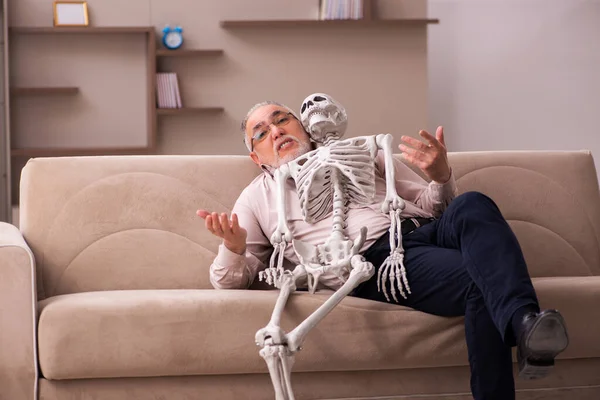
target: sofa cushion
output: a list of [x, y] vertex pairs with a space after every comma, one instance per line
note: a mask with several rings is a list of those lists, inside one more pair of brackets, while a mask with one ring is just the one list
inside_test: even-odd
[[[266, 365], [254, 343], [255, 331], [267, 325], [278, 291], [223, 290], [138, 290], [93, 292], [56, 296], [40, 302], [39, 337], [39, 357], [43, 376], [49, 379], [66, 379], [252, 373], [267, 372]], [[441, 318], [396, 305], [347, 297], [308, 337], [303, 350], [296, 357], [294, 371], [340, 371], [394, 369], [468, 365], [462, 318]], [[562, 358], [600, 357], [600, 277], [576, 277], [572, 278], [542, 278], [533, 280], [543, 307], [560, 309], [567, 319], [571, 343]], [[330, 293], [311, 294], [297, 293], [292, 295], [285, 310], [282, 326], [288, 332], [325, 301]]]

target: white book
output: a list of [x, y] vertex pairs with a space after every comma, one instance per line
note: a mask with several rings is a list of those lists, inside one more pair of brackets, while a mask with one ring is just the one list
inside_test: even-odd
[[352, 16], [353, 19], [362, 19], [363, 1], [361, 0], [354, 0], [354, 12]]
[[334, 19], [336, 18], [337, 6], [339, 0], [329, 0], [329, 6], [328, 19]]
[[177, 108], [183, 108], [182, 103], [178, 82], [178, 78], [176, 73], [173, 73], [171, 76], [174, 91], [175, 103]]
[[169, 94], [168, 76], [167, 73], [163, 73], [161, 77], [161, 82], [164, 94], [165, 108], [172, 108], [171, 102]]
[[158, 72], [155, 76], [155, 89], [156, 103], [156, 107], [159, 108], [161, 107], [161, 96], [159, 84], [159, 76]]
[[175, 89], [173, 79], [173, 73], [169, 73], [167, 77], [168, 86], [169, 90], [169, 96], [171, 108], [175, 108], [177, 107], [177, 103], [175, 93]]
[[170, 100], [168, 86], [167, 75], [165, 72], [162, 76], [161, 80], [163, 89], [165, 104], [165, 108], [171, 108], [171, 104]]
[[328, 0], [320, 0], [319, 15], [319, 19], [322, 20], [326, 19], [327, 7]]
[[165, 108], [173, 108], [171, 99], [170, 94], [168, 78], [168, 73], [163, 73], [161, 79], [163, 90], [165, 102]]
[[157, 107], [160, 108], [167, 108], [167, 104], [166, 93], [164, 85], [164, 74], [162, 73], [157, 73], [156, 76], [156, 85], [157, 103]]
[[176, 98], [174, 92], [174, 86], [172, 82], [171, 73], [157, 73], [157, 103], [158, 108], [177, 108], [177, 103]]

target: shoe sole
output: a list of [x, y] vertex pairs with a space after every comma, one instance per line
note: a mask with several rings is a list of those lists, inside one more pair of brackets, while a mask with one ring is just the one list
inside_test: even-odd
[[526, 340], [526, 344], [532, 354], [526, 358], [519, 357], [519, 377], [527, 380], [543, 378], [549, 374], [554, 365], [554, 358], [560, 353], [565, 350], [569, 342], [564, 320], [560, 314], [554, 310], [548, 310], [541, 313], [531, 330], [531, 334]]

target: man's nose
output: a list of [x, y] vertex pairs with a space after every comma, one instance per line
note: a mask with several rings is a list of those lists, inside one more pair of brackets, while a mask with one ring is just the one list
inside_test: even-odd
[[284, 130], [280, 127], [278, 127], [273, 124], [272, 123], [269, 127], [272, 138], [272, 139], [276, 139], [282, 135], [284, 134]]

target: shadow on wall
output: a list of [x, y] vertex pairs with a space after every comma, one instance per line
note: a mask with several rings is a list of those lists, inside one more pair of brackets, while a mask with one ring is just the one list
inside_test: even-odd
[[19, 207], [17, 206], [13, 206], [12, 209], [12, 224], [18, 227], [19, 227]]

